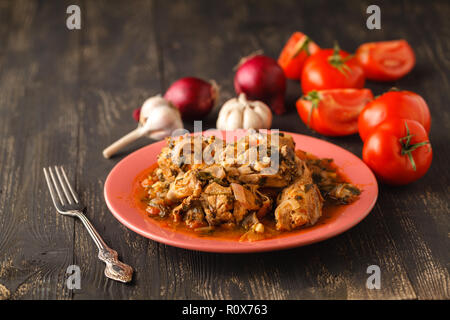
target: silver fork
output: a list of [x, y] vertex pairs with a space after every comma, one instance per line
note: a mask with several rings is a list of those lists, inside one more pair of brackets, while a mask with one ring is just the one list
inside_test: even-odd
[[80, 219], [97, 246], [99, 250], [98, 255], [99, 259], [106, 263], [105, 274], [108, 278], [126, 283], [132, 280], [133, 268], [119, 261], [117, 252], [113, 249], [109, 248], [90, 222], [83, 213], [85, 207], [79, 200], [79, 198], [73, 189], [69, 182], [66, 174], [62, 166], [54, 166], [54, 171], [51, 166], [48, 169], [44, 168], [43, 170], [54, 205], [60, 214], [76, 217]]

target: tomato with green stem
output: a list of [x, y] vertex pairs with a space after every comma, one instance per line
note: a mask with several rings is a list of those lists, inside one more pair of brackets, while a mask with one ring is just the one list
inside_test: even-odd
[[321, 48], [306, 35], [301, 32], [294, 32], [291, 36], [282, 50], [278, 59], [278, 63], [283, 70], [287, 78], [295, 80], [299, 80], [303, 69], [304, 64], [308, 57], [313, 54], [319, 51]]
[[358, 132], [358, 117], [360, 112], [368, 102], [373, 99], [373, 95], [370, 89], [332, 89], [328, 90], [311, 91], [299, 99], [296, 104], [299, 115], [302, 120], [307, 126], [321, 134], [329, 136], [341, 136], [353, 134]]
[[365, 79], [363, 70], [354, 56], [340, 49], [337, 43], [333, 49], [323, 49], [312, 55], [307, 59], [304, 65], [301, 77], [301, 85], [304, 95], [313, 90], [339, 89], [346, 88], [355, 88], [359, 89], [364, 87]]
[[432, 148], [426, 131], [420, 123], [414, 120], [396, 118], [387, 120], [377, 126], [367, 138], [364, 143], [363, 150], [363, 160], [374, 172], [382, 182], [393, 185], [404, 185], [417, 180], [426, 174], [431, 164], [432, 160]]

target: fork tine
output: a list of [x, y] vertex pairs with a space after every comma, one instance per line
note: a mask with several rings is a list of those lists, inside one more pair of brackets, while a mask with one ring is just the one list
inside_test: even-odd
[[46, 168], [43, 168], [44, 173], [45, 177], [50, 193], [54, 206], [58, 208], [61, 205], [59, 204], [58, 203], [56, 193], [53, 184], [47, 171]]
[[57, 193], [62, 205], [65, 205], [65, 202], [61, 193], [61, 191], [58, 183], [54, 175], [53, 171], [51, 167], [49, 167], [48, 170], [50, 174], [51, 179], [53, 182], [54, 189], [55, 189]]
[[63, 179], [57, 166], [54, 166], [55, 171], [58, 179], [65, 195], [68, 202], [68, 204], [72, 204], [74, 201], [72, 197], [69, 192], [68, 187], [67, 189], [66, 183]]
[[76, 203], [79, 203], [78, 197], [76, 193], [73, 189], [71, 185], [68, 180], [67, 176], [63, 167], [61, 165], [60, 168], [62, 172], [64, 178], [68, 187], [69, 188], [74, 200], [75, 200]]

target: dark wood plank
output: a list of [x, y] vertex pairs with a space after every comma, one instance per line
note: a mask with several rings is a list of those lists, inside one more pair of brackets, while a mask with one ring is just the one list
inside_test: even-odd
[[[82, 270], [82, 289], [74, 292], [74, 299], [106, 298], [111, 299], [145, 298], [156, 297], [159, 291], [156, 285], [159, 268], [155, 255], [159, 245], [132, 232], [119, 223], [109, 212], [103, 199], [103, 184], [109, 171], [122, 158], [125, 153], [110, 160], [103, 159], [101, 151], [115, 140], [136, 127], [132, 114], [133, 109], [140, 107], [145, 99], [159, 93], [158, 57], [155, 39], [152, 2], [144, 1], [135, 1], [131, 4], [121, 1], [86, 1], [83, 6], [84, 26], [81, 31], [81, 54], [82, 66], [80, 72], [81, 87], [80, 100], [77, 110], [83, 121], [80, 126], [77, 175], [82, 196], [88, 207], [87, 215], [110, 246], [119, 252], [120, 257], [136, 269], [133, 284], [124, 285], [105, 278], [104, 273], [104, 263], [97, 259], [97, 249], [81, 224], [77, 223], [75, 230], [75, 260]], [[144, 138], [126, 150], [128, 152], [151, 141]]]
[[71, 292], [66, 288], [64, 280], [67, 266], [73, 262], [73, 242], [74, 220], [58, 215], [54, 209], [45, 184], [42, 167], [54, 164], [66, 165], [73, 174], [75, 168], [69, 165], [77, 156], [78, 116], [76, 112], [76, 91], [78, 62], [77, 37], [65, 29], [64, 14], [58, 16], [52, 15], [52, 10], [66, 11], [63, 2], [45, 8], [32, 1], [14, 1], [2, 6], [1, 30], [2, 44], [0, 83], [0, 179], [0, 298], [23, 299], [71, 299]]
[[[411, 27], [404, 31], [404, 37], [408, 37], [417, 54], [417, 65], [413, 73], [401, 80], [401, 87], [417, 92], [422, 95], [429, 105], [432, 116], [432, 126], [430, 139], [433, 146], [434, 156], [432, 167], [425, 177], [418, 182], [402, 188], [393, 188], [383, 187], [381, 191], [388, 198], [384, 203], [394, 218], [389, 227], [393, 229], [394, 241], [399, 249], [399, 253], [407, 268], [408, 274], [418, 298], [428, 299], [432, 298], [439, 299], [449, 297], [449, 283], [448, 262], [450, 258], [448, 250], [449, 244], [448, 236], [449, 212], [450, 171], [445, 163], [450, 155], [449, 150], [445, 145], [449, 142], [450, 123], [448, 109], [442, 102], [448, 100], [450, 87], [448, 79], [449, 69], [449, 61], [442, 49], [450, 46], [449, 20], [443, 17], [450, 14], [450, 6], [448, 2], [434, 2], [425, 8], [418, 2], [405, 2], [403, 6], [405, 24]], [[416, 21], [421, 21], [420, 26]], [[414, 37], [409, 36], [414, 33]]]

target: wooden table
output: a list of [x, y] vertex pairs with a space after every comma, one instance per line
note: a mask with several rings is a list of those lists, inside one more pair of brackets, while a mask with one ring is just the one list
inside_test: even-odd
[[[366, 25], [368, 1], [189, 1], [0, 1], [0, 298], [21, 299], [434, 299], [449, 299], [449, 135], [450, 129], [449, 94], [450, 6], [448, 1], [381, 2], [381, 30], [367, 30]], [[418, 92], [428, 102], [432, 116], [431, 141], [435, 152], [432, 167], [423, 179], [408, 186], [397, 188], [381, 185], [379, 199], [371, 214], [357, 226], [341, 235], [321, 243], [285, 251], [243, 255], [202, 253], [166, 246], [137, 235], [120, 224], [109, 212], [103, 198], [103, 185], [108, 172], [128, 153], [150, 142], [146, 140], [139, 141], [111, 160], [103, 159], [101, 152], [107, 145], [136, 126], [130, 115], [148, 97], [164, 91], [175, 79], [190, 75], [216, 80], [221, 86], [220, 104], [233, 96], [233, 68], [241, 57], [259, 49], [276, 58], [287, 37], [295, 30], [302, 30], [324, 47], [332, 47], [335, 38], [345, 50], [354, 51], [362, 42], [403, 38], [410, 42], [417, 56], [417, 65], [409, 75], [393, 84], [367, 82], [376, 95], [394, 86]], [[87, 215], [105, 239], [136, 272], [132, 283], [126, 285], [106, 279], [103, 274], [104, 264], [97, 259], [97, 250], [80, 222], [56, 214], [44, 181], [42, 167], [54, 164], [65, 165], [87, 207]], [[273, 128], [321, 137], [306, 128], [297, 115], [293, 104], [301, 94], [298, 83], [291, 80], [288, 86], [287, 113], [274, 119]], [[344, 138], [322, 138], [341, 146], [360, 156], [363, 145], [357, 135]], [[71, 4], [80, 5], [82, 17], [81, 30], [68, 30], [66, 8]], [[66, 268], [74, 264], [81, 267], [81, 290], [69, 290], [66, 285]], [[379, 265], [381, 272], [381, 290], [366, 289], [367, 269], [369, 265]], [[203, 121], [204, 129], [214, 127], [217, 109]]]

